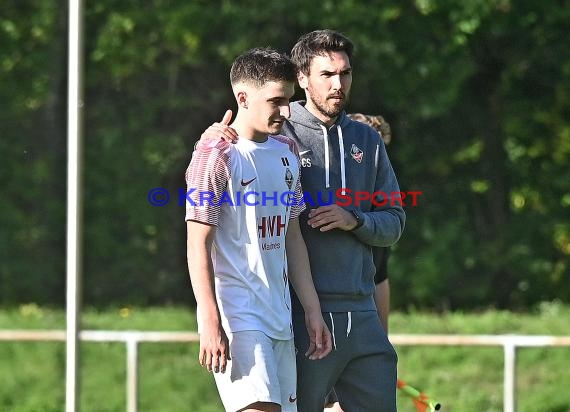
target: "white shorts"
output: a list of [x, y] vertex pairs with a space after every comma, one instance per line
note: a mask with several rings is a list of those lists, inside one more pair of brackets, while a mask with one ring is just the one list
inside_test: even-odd
[[268, 402], [280, 404], [282, 412], [296, 412], [297, 410], [295, 350], [293, 340], [279, 340], [271, 339], [261, 331], [243, 331], [229, 334], [231, 359], [228, 363], [225, 373], [214, 373], [215, 381], [224, 407], [227, 412], [235, 412], [257, 402]]

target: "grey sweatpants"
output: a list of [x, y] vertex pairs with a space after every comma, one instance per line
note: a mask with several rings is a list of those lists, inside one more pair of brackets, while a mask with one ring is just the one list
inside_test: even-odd
[[381, 325], [376, 311], [366, 311], [362, 312], [323, 313], [323, 317], [333, 335], [333, 351], [322, 360], [310, 360], [305, 357], [309, 342], [303, 313], [293, 313], [293, 322], [297, 355], [297, 399], [299, 412], [322, 412], [326, 395], [334, 387], [342, 408], [346, 412], [393, 412], [397, 411], [396, 404], [397, 355]]

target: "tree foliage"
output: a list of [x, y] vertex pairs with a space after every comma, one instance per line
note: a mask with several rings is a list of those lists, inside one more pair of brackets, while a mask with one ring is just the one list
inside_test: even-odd
[[[469, 0], [461, 2], [438, 0], [301, 1], [275, 2], [218, 0], [166, 1], [103, 0], [85, 3], [85, 42], [84, 299], [91, 304], [189, 302], [192, 298], [186, 267], [184, 211], [177, 201], [194, 142], [206, 127], [234, 105], [227, 75], [233, 58], [247, 48], [268, 45], [287, 52], [301, 33], [327, 26], [344, 32], [355, 41], [354, 80], [349, 110], [384, 115], [392, 125], [394, 139], [388, 149], [403, 191], [422, 190], [416, 208], [407, 204], [408, 224], [390, 263], [395, 307], [468, 308], [487, 306], [522, 308], [541, 301], [570, 298], [570, 167], [569, 85], [570, 63], [566, 37], [570, 13], [567, 1], [536, 2], [528, 0]], [[0, 87], [2, 136], [0, 146], [4, 161], [0, 178], [4, 194], [0, 207], [0, 302], [6, 304], [27, 301], [61, 304], [64, 296], [65, 242], [65, 164], [66, 10], [55, 0], [21, 2], [7, 0], [0, 18]], [[172, 197], [165, 207], [153, 207], [146, 197], [155, 186], [167, 189]]]

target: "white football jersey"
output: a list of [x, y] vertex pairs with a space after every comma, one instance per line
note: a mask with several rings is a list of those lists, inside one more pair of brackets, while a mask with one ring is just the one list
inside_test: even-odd
[[296, 146], [292, 139], [279, 135], [269, 137], [266, 142], [258, 143], [241, 137], [235, 145], [220, 141], [200, 143], [194, 153], [186, 174], [187, 191], [186, 198], [186, 219], [217, 226], [214, 238], [211, 256], [214, 270], [216, 296], [224, 329], [229, 332], [248, 330], [260, 330], [273, 339], [292, 339], [291, 310], [285, 244], [285, 237], [290, 218], [297, 218], [304, 208], [302, 191], [300, 183], [300, 165]]

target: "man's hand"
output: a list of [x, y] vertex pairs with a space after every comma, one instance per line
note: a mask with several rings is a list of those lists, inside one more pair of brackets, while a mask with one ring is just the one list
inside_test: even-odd
[[347, 231], [354, 229], [358, 223], [355, 218], [350, 212], [335, 204], [330, 204], [332, 205], [321, 206], [315, 209], [310, 210], [309, 215], [308, 224], [314, 228], [318, 228], [322, 233], [336, 228]]
[[201, 136], [200, 140], [203, 141], [210, 139], [222, 139], [230, 143], [237, 143], [238, 137], [236, 130], [229, 126], [232, 116], [232, 110], [227, 110], [223, 117], [222, 121], [214, 123], [203, 132]]
[[200, 335], [200, 343], [199, 362], [201, 366], [206, 368], [210, 372], [218, 372], [225, 373], [228, 359], [230, 359], [229, 342], [224, 330], [218, 322], [206, 322]]
[[329, 330], [323, 319], [321, 311], [315, 311], [311, 313], [305, 312], [305, 321], [310, 340], [310, 344], [305, 356], [312, 360], [322, 359], [330, 353], [332, 349], [332, 338]]

